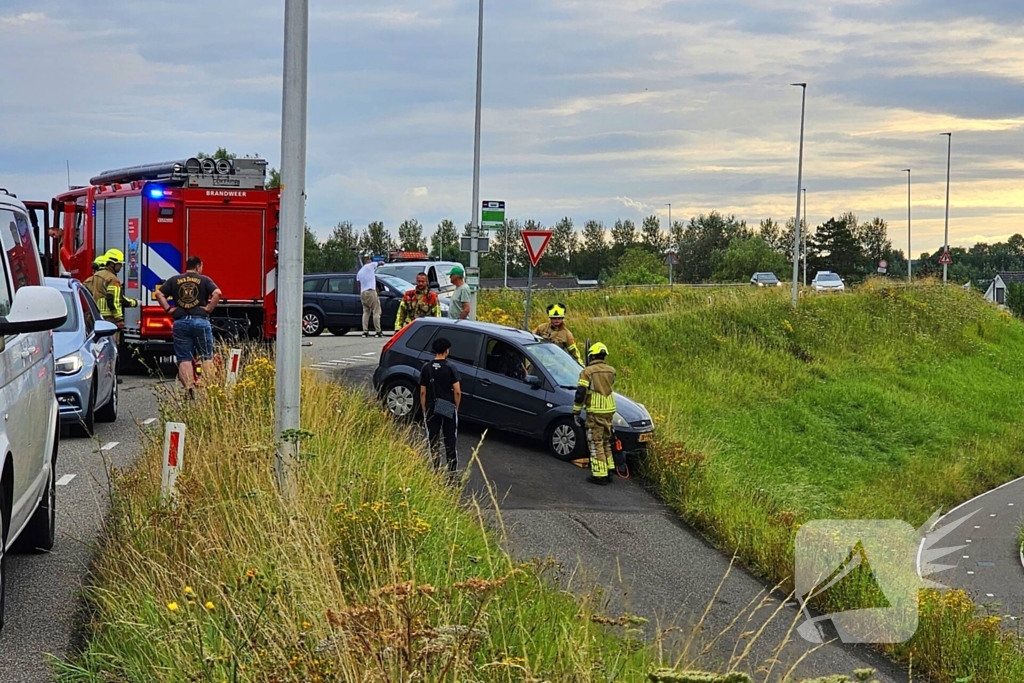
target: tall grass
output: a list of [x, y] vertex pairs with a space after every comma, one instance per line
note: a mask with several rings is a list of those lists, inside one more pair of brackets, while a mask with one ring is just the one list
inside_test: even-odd
[[456, 493], [438, 481], [402, 432], [362, 394], [305, 378], [301, 443], [298, 496], [289, 504], [275, 494], [273, 471], [273, 365], [259, 357], [250, 363], [231, 397], [213, 388], [196, 404], [165, 400], [163, 418], [187, 422], [186, 449], [176, 506], [159, 505], [160, 445], [153, 440], [137, 468], [115, 474], [113, 505], [89, 598], [94, 616], [86, 648], [75, 661], [57, 666], [62, 681], [493, 681], [642, 679], [649, 656], [642, 648], [630, 647], [592, 619], [596, 605], [588, 597], [579, 602], [548, 587], [543, 565], [514, 563], [483, 528], [479, 516], [459, 507]]
[[[784, 583], [793, 572], [793, 538], [801, 523], [811, 519], [902, 519], [918, 527], [932, 515], [1024, 473], [1024, 326], [961, 289], [933, 284], [910, 287], [874, 283], [842, 296], [807, 296], [794, 311], [783, 291], [755, 289], [591, 292], [563, 296], [576, 338], [604, 341], [611, 350], [609, 361], [619, 369], [618, 389], [649, 406], [658, 426], [659, 444], [644, 473], [679, 515], [762, 575]], [[997, 618], [976, 618], [973, 604], [960, 592], [923, 594], [923, 624], [911, 643], [891, 649], [941, 681], [970, 680], [975, 683], [1024, 680], [1024, 661], [1014, 640], [999, 629]], [[832, 591], [825, 608], [851, 608], [876, 599], [870, 576], [862, 576]], [[515, 294], [506, 293], [483, 298], [483, 311], [515, 310]], [[536, 294], [533, 320], [541, 320], [543, 307], [557, 295]], [[599, 318], [631, 312], [665, 314], [611, 321]]]

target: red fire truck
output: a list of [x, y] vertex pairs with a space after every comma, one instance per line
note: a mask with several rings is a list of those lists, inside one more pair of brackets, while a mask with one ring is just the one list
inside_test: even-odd
[[189, 159], [185, 161], [139, 166], [104, 172], [91, 179], [89, 186], [72, 189], [52, 200], [53, 225], [61, 234], [59, 257], [62, 273], [83, 281], [91, 275], [91, 262], [113, 247], [125, 253], [125, 265], [121, 273], [126, 297], [139, 300], [139, 308], [126, 308], [122, 344], [148, 357], [171, 355], [172, 321], [160, 308], [153, 293], [164, 280], [184, 271], [186, 258], [193, 255], [203, 258], [204, 272], [222, 289], [223, 299], [211, 318], [216, 333], [227, 338], [269, 340], [276, 336], [276, 281], [279, 191], [265, 188], [267, 162], [260, 159]]

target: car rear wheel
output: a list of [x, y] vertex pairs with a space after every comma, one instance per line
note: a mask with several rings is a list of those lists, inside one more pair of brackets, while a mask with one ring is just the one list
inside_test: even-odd
[[29, 522], [17, 541], [18, 549], [24, 552], [44, 552], [52, 550], [55, 537], [55, 505], [56, 501], [55, 488], [55, 458], [51, 463], [51, 468], [45, 493]]
[[339, 336], [343, 336], [350, 332], [351, 328], [347, 327], [335, 327], [329, 329], [332, 335]]
[[586, 450], [585, 445], [585, 436], [582, 429], [578, 427], [572, 419], [565, 418], [555, 422], [549, 430], [546, 441], [549, 452], [559, 460], [570, 461], [585, 457]]
[[389, 414], [398, 419], [411, 420], [415, 417], [417, 411], [416, 388], [412, 383], [404, 380], [398, 380], [390, 383], [386, 386], [383, 397], [385, 406]]
[[2, 631], [4, 622], [5, 593], [6, 583], [6, 542], [9, 523], [7, 519], [5, 493], [2, 483], [0, 483], [0, 631]]
[[302, 321], [302, 332], [304, 336], [319, 336], [324, 330], [323, 322], [318, 313], [314, 310], [307, 309], [303, 314]]
[[113, 380], [113, 385], [110, 398], [106, 404], [96, 412], [96, 420], [100, 422], [111, 423], [116, 421], [118, 413], [118, 402], [119, 398], [118, 379], [116, 371]]

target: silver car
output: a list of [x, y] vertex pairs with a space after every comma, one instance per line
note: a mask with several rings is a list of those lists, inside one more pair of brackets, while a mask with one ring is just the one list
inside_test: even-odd
[[845, 286], [843, 279], [838, 274], [831, 271], [818, 271], [815, 276], [811, 284], [814, 292], [845, 292]]
[[53, 344], [55, 361], [56, 391], [61, 423], [81, 436], [91, 436], [95, 429], [95, 422], [115, 422], [118, 412], [118, 379], [117, 375], [118, 353], [115, 336], [119, 328], [103, 319], [90, 293], [76, 280], [61, 278], [46, 278], [46, 285], [61, 291], [68, 313], [67, 321], [53, 332]]

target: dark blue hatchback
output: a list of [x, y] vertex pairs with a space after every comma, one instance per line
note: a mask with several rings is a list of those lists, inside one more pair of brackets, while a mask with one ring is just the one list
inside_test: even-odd
[[[429, 350], [433, 339], [438, 335], [447, 338], [452, 344], [449, 360], [457, 366], [462, 378], [463, 400], [460, 411], [460, 419], [542, 440], [553, 455], [564, 460], [586, 457], [585, 437], [572, 419], [573, 399], [581, 368], [568, 353], [528, 332], [494, 324], [433, 318], [415, 320], [391, 338], [385, 346], [373, 378], [374, 387], [390, 413], [397, 418], [412, 419], [419, 412], [418, 385], [420, 368], [434, 356]], [[616, 393], [615, 433], [627, 454], [641, 454], [653, 437], [653, 423], [646, 407]]]

